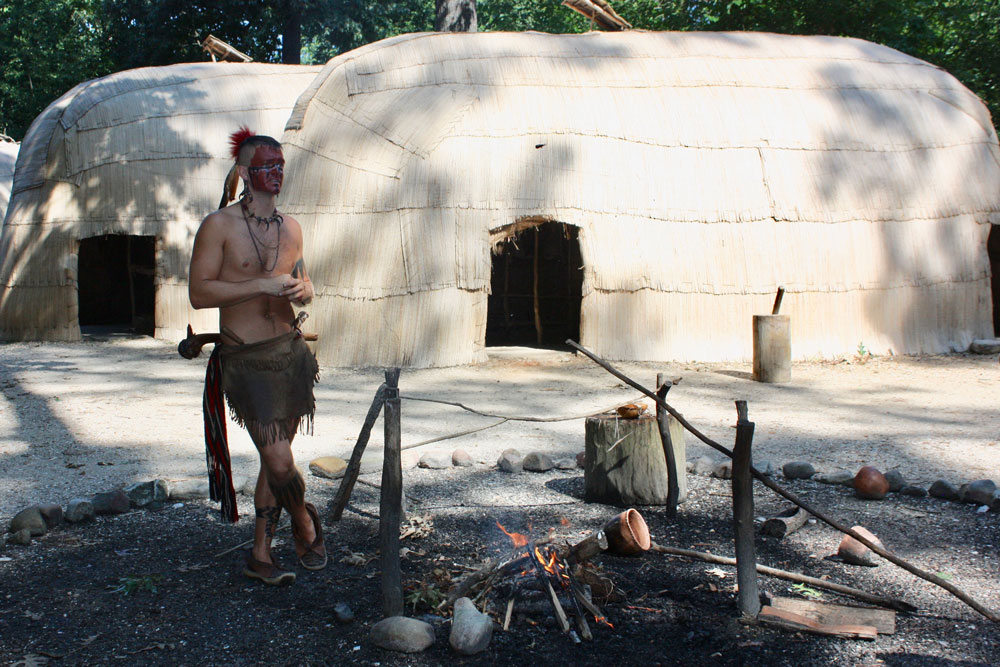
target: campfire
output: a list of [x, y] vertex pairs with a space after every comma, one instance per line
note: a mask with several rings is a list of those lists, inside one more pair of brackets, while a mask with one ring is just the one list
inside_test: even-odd
[[[604, 527], [577, 543], [559, 549], [549, 537], [533, 540], [520, 533], [509, 531], [497, 521], [496, 526], [511, 540], [511, 549], [459, 583], [449, 595], [447, 605], [478, 588], [477, 599], [497, 601], [496, 608], [503, 609], [503, 629], [510, 629], [515, 612], [529, 624], [537, 625], [542, 621], [536, 620], [551, 615], [557, 627], [576, 643], [592, 640], [591, 622], [612, 627], [594, 599], [607, 599], [614, 585], [586, 565], [590, 558], [606, 551], [620, 555], [633, 555], [648, 550], [651, 544], [648, 528], [640, 513], [630, 508], [609, 521]], [[595, 596], [594, 587], [603, 592]]]

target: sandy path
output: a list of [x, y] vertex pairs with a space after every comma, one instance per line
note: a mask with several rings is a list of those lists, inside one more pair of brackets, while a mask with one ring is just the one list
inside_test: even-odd
[[[1000, 368], [995, 357], [950, 356], [873, 359], [865, 363], [796, 363], [790, 385], [765, 385], [749, 380], [750, 364], [620, 364], [620, 369], [650, 386], [658, 370], [683, 380], [670, 393], [671, 403], [702, 431], [727, 445], [732, 443], [736, 398], [748, 399], [751, 419], [756, 422], [755, 456], [778, 464], [797, 459], [811, 460], [820, 471], [854, 470], [864, 464], [900, 469], [911, 482], [927, 485], [940, 476], [957, 483], [988, 477], [1000, 483]], [[73, 344], [0, 344], [0, 516], [7, 517], [30, 502], [60, 502], [135, 481], [200, 476], [205, 470], [200, 397], [206, 359], [186, 361], [177, 356], [174, 344], [147, 338], [117, 338]], [[635, 398], [636, 393], [590, 362], [569, 354], [517, 348], [494, 348], [486, 365], [402, 372], [401, 392], [461, 402], [487, 412], [520, 415], [558, 416], [579, 414]], [[300, 466], [321, 455], [348, 455], [382, 374], [380, 370], [322, 369], [314, 437], [299, 437], [294, 446]], [[462, 447], [484, 464], [492, 462], [508, 446], [569, 457], [583, 448], [583, 422], [579, 420], [550, 423], [511, 422], [473, 435], [405, 452], [404, 462], [412, 465], [424, 450]], [[403, 404], [403, 445], [496, 422], [446, 406], [409, 401]], [[246, 434], [230, 424], [230, 438], [235, 474], [250, 475], [256, 472], [256, 454]], [[688, 459], [711, 451], [688, 436]], [[381, 428], [376, 426], [370, 448], [379, 448]]]

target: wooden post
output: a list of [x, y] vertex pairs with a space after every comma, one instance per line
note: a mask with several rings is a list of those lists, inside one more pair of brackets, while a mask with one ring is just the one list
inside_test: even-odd
[[[656, 410], [659, 432], [667, 466], [668, 482], [668, 493], [666, 503], [666, 516], [671, 519], [676, 517], [679, 490], [678, 483], [678, 471], [669, 426], [670, 416], [661, 405], [657, 402]], [[664, 401], [671, 385], [667, 382], [664, 373], [658, 373], [656, 377], [657, 395]]]
[[385, 617], [399, 616], [403, 614], [403, 597], [400, 558], [400, 530], [402, 491], [400, 403], [398, 384], [400, 368], [385, 370], [384, 453], [380, 503], [380, 559], [382, 578], [383, 613]]
[[377, 391], [370, 407], [339, 488], [334, 503], [334, 507], [331, 517], [331, 521], [339, 521], [349, 500], [360, 470], [361, 459], [367, 445], [373, 425], [382, 409], [386, 393], [386, 384], [381, 384]]
[[536, 331], [536, 341], [538, 345], [542, 344], [543, 331], [540, 311], [539, 296], [539, 271], [540, 237], [538, 227], [534, 226], [534, 233], [533, 273], [533, 304], [534, 320]]
[[732, 486], [738, 590], [738, 602], [740, 610], [745, 617], [756, 617], [761, 609], [756, 569], [754, 538], [754, 510], [752, 480], [750, 469], [752, 439], [755, 425], [747, 419], [747, 403], [743, 400], [736, 400], [738, 417], [736, 438], [733, 453]]
[[753, 366], [752, 376], [755, 381], [769, 383], [783, 383], [791, 381], [791, 361], [790, 318], [786, 315], [753, 315]]

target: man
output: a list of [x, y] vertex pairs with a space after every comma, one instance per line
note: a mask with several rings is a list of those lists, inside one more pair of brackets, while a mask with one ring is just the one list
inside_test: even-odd
[[[234, 161], [219, 210], [204, 218], [195, 238], [190, 269], [189, 299], [196, 309], [219, 307], [222, 342], [213, 354], [233, 419], [247, 429], [259, 453], [261, 464], [254, 497], [256, 520], [252, 550], [246, 556], [245, 575], [275, 586], [294, 582], [295, 573], [281, 569], [271, 553], [271, 543], [282, 509], [291, 515], [295, 550], [302, 567], [313, 570], [325, 567], [327, 559], [319, 516], [314, 506], [304, 501], [305, 482], [295, 466], [290, 446], [298, 426], [310, 432], [315, 405], [312, 388], [319, 370], [298, 329], [292, 306], [309, 304], [315, 292], [304, 266], [302, 232], [297, 220], [277, 212], [275, 200], [282, 186], [284, 161], [280, 143], [272, 138], [254, 134], [244, 127], [230, 137]], [[229, 502], [232, 521], [237, 519], [231, 482], [227, 476], [224, 481], [232, 497], [223, 499], [224, 516]], [[245, 185], [239, 201], [226, 207], [240, 179]], [[206, 383], [206, 440], [209, 441], [209, 388]], [[225, 418], [221, 415], [221, 440], [225, 446]], [[210, 470], [213, 463], [212, 445], [208, 443]], [[228, 446], [222, 454], [228, 469]], [[214, 365], [210, 359], [209, 379]]]

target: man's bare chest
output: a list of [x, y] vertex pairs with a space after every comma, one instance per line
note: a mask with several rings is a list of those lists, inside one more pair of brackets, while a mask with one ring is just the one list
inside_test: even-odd
[[253, 229], [248, 225], [244, 225], [242, 230], [236, 224], [228, 236], [223, 255], [223, 270], [228, 274], [238, 274], [248, 278], [290, 273], [296, 258], [295, 247], [287, 231], [280, 225], [272, 224], [270, 228]]

